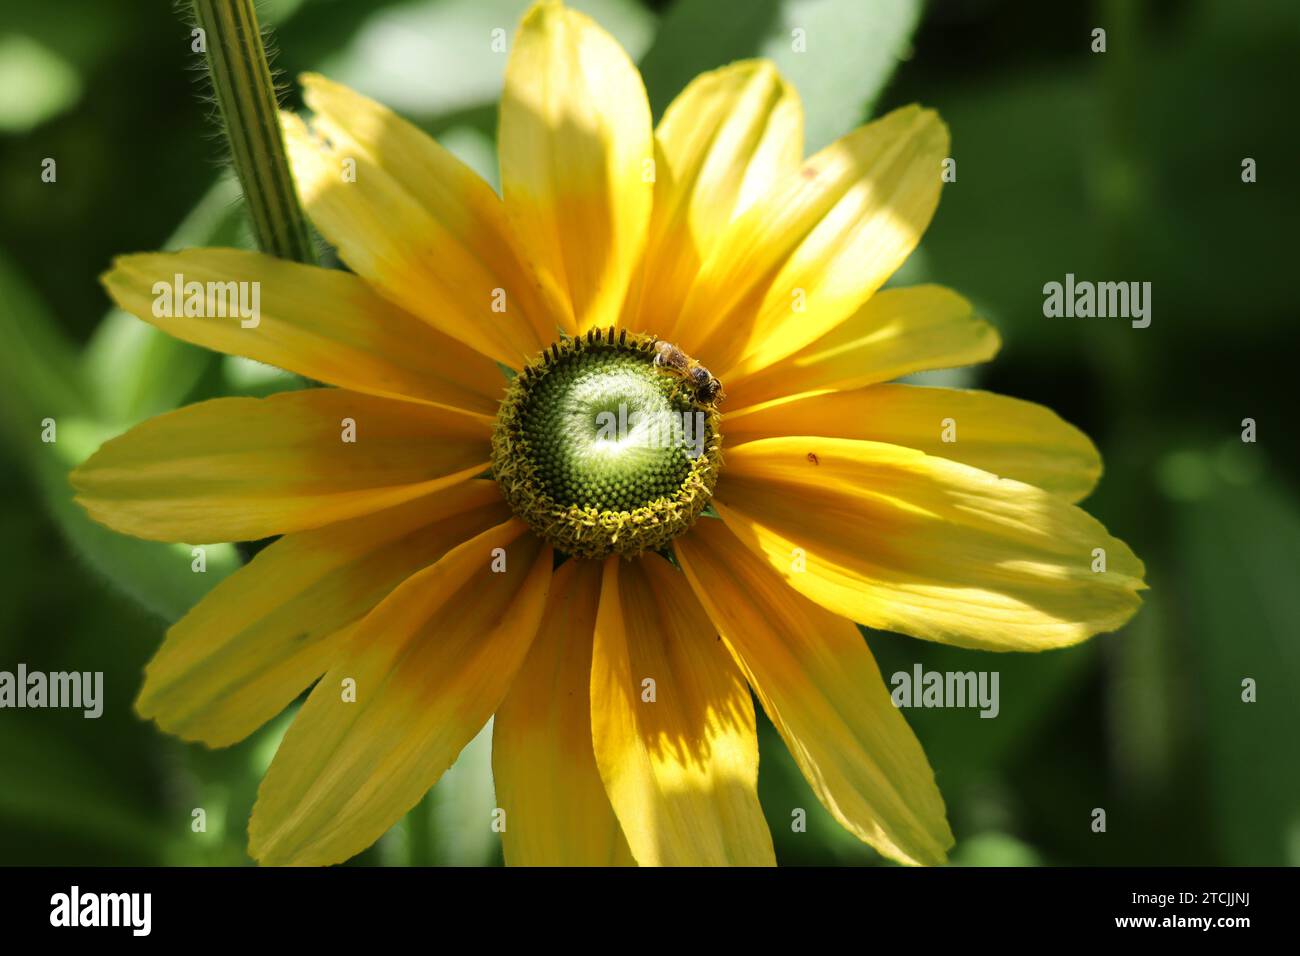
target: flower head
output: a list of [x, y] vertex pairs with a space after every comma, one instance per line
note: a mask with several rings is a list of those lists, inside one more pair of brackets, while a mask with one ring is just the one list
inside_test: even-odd
[[[220, 747], [245, 737], [314, 685], [268, 770], [250, 826], [250, 852], [264, 863], [335, 864], [364, 849], [418, 801], [489, 718], [508, 863], [765, 864], [774, 857], [756, 790], [758, 756], [751, 688], [831, 815], [862, 840], [902, 863], [941, 863], [952, 840], [931, 768], [891, 698], [855, 623], [977, 649], [1024, 651], [1066, 646], [1120, 626], [1137, 610], [1144, 568], [1131, 551], [1076, 505], [1101, 474], [1092, 442], [1044, 408], [988, 393], [881, 384], [909, 372], [988, 360], [999, 339], [960, 296], [938, 287], [880, 289], [916, 245], [937, 205], [948, 132], [933, 112], [910, 106], [863, 126], [805, 160], [798, 97], [768, 62], [738, 62], [692, 81], [653, 129], [642, 80], [619, 46], [586, 16], [545, 1], [525, 15], [508, 60], [499, 139], [502, 195], [391, 111], [317, 75], [303, 78], [312, 123], [283, 117], [293, 172], [310, 217], [352, 272], [330, 271], [227, 248], [120, 257], [104, 281], [120, 306], [184, 340], [293, 370], [325, 387], [201, 403], [148, 421], [106, 444], [73, 474], [79, 502], [99, 521], [128, 535], [195, 543], [281, 536], [177, 622], [148, 669], [137, 710], [174, 734]], [[229, 283], [258, 282], [261, 313], [252, 325], [215, 306]], [[156, 308], [156, 285], [173, 281], [196, 296], [196, 311]]]

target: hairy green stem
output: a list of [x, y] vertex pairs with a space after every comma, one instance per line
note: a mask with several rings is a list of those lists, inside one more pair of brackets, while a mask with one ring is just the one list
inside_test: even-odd
[[230, 146], [233, 162], [249, 208], [257, 244], [263, 251], [281, 258], [307, 263], [315, 263], [310, 234], [291, 178], [278, 117], [274, 88], [252, 0], [192, 0], [197, 24], [205, 33], [207, 61], [213, 88]]

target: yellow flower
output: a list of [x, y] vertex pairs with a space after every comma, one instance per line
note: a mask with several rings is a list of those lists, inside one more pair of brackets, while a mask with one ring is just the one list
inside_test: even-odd
[[[1102, 469], [1091, 441], [1044, 408], [986, 393], [881, 383], [913, 371], [970, 364], [992, 357], [999, 340], [962, 297], [936, 286], [877, 291], [915, 247], [937, 204], [948, 133], [933, 111], [900, 108], [804, 160], [799, 99], [768, 62], [739, 62], [695, 79], [653, 129], [643, 84], [623, 50], [585, 15], [543, 2], [524, 16], [507, 65], [499, 138], [503, 198], [431, 139], [372, 101], [315, 75], [303, 79], [313, 127], [284, 116], [293, 170], [309, 215], [353, 273], [313, 268], [229, 248], [121, 257], [104, 281], [120, 306], [186, 341], [279, 366], [333, 387], [205, 402], [158, 417], [107, 443], [73, 475], [80, 502], [97, 520], [128, 535], [190, 543], [280, 537], [177, 622], [149, 667], [137, 710], [180, 737], [222, 747], [249, 735], [315, 683], [273, 760], [250, 823], [250, 853], [264, 863], [331, 864], [361, 852], [412, 807], [494, 714], [493, 768], [510, 864], [768, 864], [774, 851], [756, 794], [758, 752], [751, 687], [829, 813], [856, 836], [901, 863], [941, 863], [952, 840], [932, 771], [853, 622], [976, 649], [1031, 651], [1070, 645], [1123, 624], [1137, 609], [1144, 568], [1130, 550], [1074, 504], [1091, 491]], [[682, 424], [665, 446], [593, 433], [592, 413], [628, 407]], [[261, 284], [257, 322], [211, 315], [229, 282]], [[201, 283], [201, 318], [157, 306], [158, 285]], [[725, 401], [705, 388], [713, 375], [725, 385]]]

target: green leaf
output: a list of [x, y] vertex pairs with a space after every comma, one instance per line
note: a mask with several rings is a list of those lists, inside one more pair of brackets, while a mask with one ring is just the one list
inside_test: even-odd
[[104, 421], [128, 425], [179, 406], [202, 377], [212, 360], [211, 353], [166, 335], [120, 309], [112, 309], [98, 325], [83, 356], [86, 380], [93, 392], [95, 411]]
[[[81, 359], [80, 370], [57, 343], [44, 341], [23, 364], [68, 389], [84, 378], [90, 398], [76, 407], [80, 414], [59, 424], [59, 439], [37, 463], [37, 473], [46, 505], [78, 552], [125, 594], [167, 621], [177, 620], [216, 583], [241, 565], [237, 551], [229, 544], [206, 546], [207, 571], [193, 572], [191, 546], [141, 541], [118, 534], [92, 522], [73, 500], [66, 473], [95, 450], [99, 444], [137, 422], [180, 405], [218, 358], [213, 353], [180, 341], [115, 308], [99, 326]], [[241, 190], [233, 174], [221, 176], [163, 246], [170, 250], [212, 245], [252, 247], [245, 215], [238, 202]], [[62, 372], [53, 370], [62, 355]], [[28, 319], [18, 324], [40, 326]]]
[[[1270, 158], [1300, 154], [1300, 126], [1274, 120], [1293, 111], [1287, 77], [1295, 58], [1297, 4], [1284, 1], [1253, 4], [1250, 17], [1234, 16], [1232, 4], [1196, 3], [1168, 34], [1128, 4], [1142, 29], [1121, 41], [1111, 23], [1109, 53], [1092, 56], [1082, 44], [1077, 55], [952, 81], [954, 74], [933, 65], [906, 73], [906, 98], [936, 104], [951, 130], [958, 179], [944, 187], [938, 214], [927, 231], [907, 282], [936, 281], [959, 290], [1006, 333], [1007, 348], [1073, 362], [1086, 340], [1101, 341], [1110, 363], [1119, 338], [1131, 339], [1143, 370], [1156, 366], [1163, 346], [1150, 343], [1160, 332], [1131, 333], [1126, 323], [1045, 319], [1042, 285], [1071, 273], [1088, 280], [1121, 279], [1150, 281], [1157, 297], [1153, 323], [1175, 323], [1180, 342], [1220, 343], [1225, 314], [1254, 337], [1291, 329], [1294, 291], [1290, 265], [1294, 224], [1300, 211], [1292, 179], [1281, 170], [1263, 175]], [[1259, 181], [1243, 184], [1240, 165], [1245, 156], [1259, 160]], [[1008, 143], [1016, 143], [1016, 160], [1008, 161]]]
[[[124, 426], [179, 406], [215, 361], [214, 353], [179, 340], [118, 309], [111, 309], [95, 332], [82, 357], [96, 415], [108, 423]], [[209, 246], [252, 247], [246, 216], [239, 202], [240, 186], [232, 173], [222, 174], [162, 247], [167, 250]]]
[[[4, 259], [0, 257], [0, 300], [7, 304], [0, 312], [0, 333], [8, 347], [0, 350], [0, 422], [10, 447], [18, 453], [45, 504], [69, 542], [116, 586], [167, 621], [177, 619], [219, 580], [239, 566], [238, 555], [230, 545], [208, 546], [206, 573], [192, 572], [190, 547], [149, 542], [122, 536], [92, 522], [73, 500], [67, 472], [120, 428], [103, 424], [90, 413], [78, 363], [41, 301]], [[52, 442], [43, 441], [46, 419], [53, 419]]]
[[[775, 32], [764, 40], [759, 55], [770, 57], [800, 92], [805, 112], [805, 143], [808, 153], [823, 147], [861, 123], [870, 114], [879, 95], [909, 49], [910, 39], [918, 24], [921, 10], [921, 0], [876, 0], [870, 4], [854, 0], [789, 0], [781, 5], [781, 15]], [[797, 31], [801, 31], [805, 42], [801, 53]]]
[[[958, 181], [944, 186], [938, 215], [925, 233], [921, 246], [896, 279], [903, 285], [937, 280], [971, 298], [980, 312], [1005, 331], [1009, 348], [1076, 351], [1084, 326], [1043, 319], [1043, 283], [1072, 273], [1089, 278], [1103, 274], [1103, 254], [1089, 195], [1090, 150], [1079, 149], [1079, 142], [1095, 142], [1102, 119], [1087, 73], [1069, 66], [1028, 80], [1004, 81], [970, 90], [934, 90], [944, 119], [950, 127]], [[1006, 161], [1007, 142], [1021, 143], [1025, 161], [1012, 164]]]
[[96, 846], [106, 847], [140, 862], [160, 862], [169, 835], [125, 795], [119, 786], [61, 734], [50, 730], [42, 721], [14, 718], [19, 723], [0, 735], [0, 766], [13, 769], [0, 789], [0, 821], [15, 821], [25, 830], [47, 830], [58, 835], [72, 834]]
[[[533, 0], [447, 0], [434, 4], [407, 4], [379, 11], [358, 31], [346, 50], [320, 64], [321, 72], [372, 97], [399, 112], [419, 118], [431, 118], [496, 103], [500, 95], [507, 54], [517, 25]], [[654, 15], [632, 0], [574, 0], [567, 5], [590, 15], [617, 39], [635, 60], [646, 48], [653, 31]], [[499, 51], [493, 46], [494, 36], [504, 41]]]
[[[1300, 615], [1300, 513], [1289, 496], [1266, 480], [1255, 483], [1221, 482], [1200, 500], [1186, 505], [1176, 516], [1186, 569], [1184, 626], [1199, 680], [1196, 705], [1202, 721], [1204, 780], [1212, 805], [1212, 824], [1224, 862], [1231, 865], [1297, 865], [1294, 842], [1300, 827], [1300, 707], [1300, 645], [1295, 638]], [[1243, 701], [1243, 681], [1255, 681], [1257, 700], [1252, 703]], [[1244, 445], [1229, 459], [1258, 457], [1257, 445]]]
[[407, 834], [410, 865], [486, 866], [500, 857], [500, 838], [492, 828], [494, 810], [496, 806], [491, 768], [491, 743], [493, 723], [490, 719], [420, 804], [407, 816]]
[[0, 413], [6, 433], [29, 453], [33, 450], [25, 440], [38, 438], [40, 420], [47, 416], [84, 413], [88, 406], [87, 397], [81, 385], [76, 353], [37, 294], [30, 288], [5, 256], [0, 252], [0, 338], [5, 343], [0, 352]]
[[241, 559], [232, 544], [205, 545], [206, 571], [200, 574], [192, 570], [194, 556], [190, 545], [146, 541], [122, 535], [92, 521], [72, 499], [72, 491], [66, 480], [67, 465], [49, 472], [42, 488], [45, 503], [64, 534], [82, 556], [122, 591], [138, 603], [166, 621], [176, 621], [222, 579], [241, 567]]
[[739, 59], [757, 56], [770, 58], [799, 91], [804, 106], [806, 152], [814, 152], [860, 124], [870, 111], [906, 51], [922, 10], [920, 0], [783, 0], [680, 0], [663, 19], [656, 41], [641, 63], [654, 114], [659, 116], [674, 96], [696, 75]]
[[906, 708], [902, 713], [922, 743], [947, 799], [957, 798], [959, 790], [978, 783], [990, 774], [1005, 771], [1012, 754], [1053, 714], [1096, 666], [1097, 642], [1035, 654], [999, 654], [921, 641], [897, 634], [867, 630], [868, 642], [888, 685], [896, 673], [913, 674], [918, 663], [924, 672], [997, 672], [999, 707], [996, 718], [981, 718], [978, 708]]

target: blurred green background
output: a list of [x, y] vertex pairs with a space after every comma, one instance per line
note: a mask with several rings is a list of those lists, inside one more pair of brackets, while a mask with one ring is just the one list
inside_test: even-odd
[[[1300, 8], [1293, 0], [1038, 3], [1033, 0], [864, 0], [573, 0], [616, 35], [642, 67], [656, 115], [693, 74], [743, 56], [772, 55], [804, 96], [811, 150], [882, 110], [916, 100], [939, 109], [951, 127], [958, 172], [922, 245], [895, 282], [943, 282], [971, 297], [1006, 342], [994, 364], [938, 377], [1045, 403], [1088, 432], [1102, 448], [1107, 474], [1087, 506], [1146, 560], [1150, 588], [1143, 611], [1124, 631], [1064, 652], [994, 656], [869, 633], [886, 675], [903, 668], [1000, 671], [1001, 716], [982, 721], [973, 710], [908, 710], [947, 799], [959, 864], [1300, 864], [1300, 504], [1300, 443], [1294, 438], [1299, 131], [1295, 110]], [[98, 721], [74, 711], [0, 711], [0, 864], [243, 864], [248, 811], [289, 714], [243, 744], [220, 752], [184, 744], [135, 719], [129, 707], [165, 627], [241, 560], [234, 548], [210, 549], [207, 574], [191, 574], [188, 550], [126, 539], [90, 524], [70, 502], [64, 474], [101, 440], [154, 413], [218, 394], [263, 394], [296, 384], [289, 376], [172, 341], [109, 307], [96, 278], [116, 253], [193, 245], [251, 245], [184, 24], [166, 0], [6, 3], [0, 15], [0, 519], [0, 669], [105, 671], [105, 711]], [[290, 77], [314, 68], [392, 104], [496, 183], [493, 135], [504, 58], [487, 50], [492, 28], [512, 33], [526, 0], [274, 0], [260, 9], [275, 34], [287, 105], [301, 105]], [[417, 809], [357, 863], [499, 863], [486, 733]], [[882, 862], [823, 813], [770, 726], [763, 726], [760, 790], [784, 864], [870, 864]], [[1153, 324], [1141, 331], [1122, 320], [1044, 318], [1041, 287], [1070, 271], [1080, 278], [1152, 282]], [[58, 443], [40, 442], [41, 419], [58, 419]], [[808, 809], [807, 833], [791, 832], [791, 809]], [[1258, 421], [1258, 443], [1239, 440], [1245, 417]], [[1107, 52], [1089, 51], [1094, 27], [1107, 29]], [[1258, 182], [1241, 182], [1243, 158], [1257, 160]], [[191, 832], [192, 808], [207, 810], [207, 832]], [[1258, 702], [1241, 702], [1242, 679], [1258, 682]], [[44, 158], [57, 160], [57, 183], [40, 181]], [[806, 30], [808, 52], [790, 50], [793, 28]], [[1107, 810], [1106, 833], [1090, 829], [1095, 807]]]

